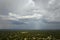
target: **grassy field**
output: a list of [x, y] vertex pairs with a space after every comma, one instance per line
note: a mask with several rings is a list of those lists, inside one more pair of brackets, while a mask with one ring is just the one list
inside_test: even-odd
[[60, 30], [7, 30], [3, 31], [5, 30], [0, 30], [0, 40], [55, 40], [60, 39]]

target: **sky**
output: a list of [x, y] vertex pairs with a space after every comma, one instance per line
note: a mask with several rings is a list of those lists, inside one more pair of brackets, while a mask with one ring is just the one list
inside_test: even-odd
[[33, 29], [42, 30], [46, 29], [51, 30], [56, 30], [60, 29], [60, 0], [0, 0], [0, 29], [31, 29], [29, 30]]

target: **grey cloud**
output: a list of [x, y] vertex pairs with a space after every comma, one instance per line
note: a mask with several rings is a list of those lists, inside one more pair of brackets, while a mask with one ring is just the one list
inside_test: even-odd
[[[27, 0], [0, 0], [0, 15], [8, 15], [9, 12], [15, 13], [19, 15], [32, 15], [33, 13], [32, 10], [36, 8], [37, 9], [38, 8], [39, 10], [41, 9], [46, 11], [48, 11], [44, 14], [44, 17], [41, 19], [37, 21], [29, 21], [28, 19], [27, 22], [30, 22], [28, 24], [16, 25], [15, 24], [19, 24], [20, 22], [16, 22], [16, 21], [14, 21], [12, 22], [12, 21], [3, 20], [0, 18], [0, 29], [60, 29], [59, 25], [60, 26], [60, 24], [57, 24], [57, 23], [54, 24], [54, 23], [52, 23], [50, 24], [50, 23], [45, 23], [45, 21], [44, 21], [46, 19], [47, 21], [60, 21], [60, 12], [59, 11], [60, 10], [60, 5], [59, 4], [60, 1], [58, 0], [55, 1], [55, 3], [53, 5], [50, 5], [50, 8], [48, 8], [48, 3], [50, 0], [33, 0], [35, 3], [36, 4], [36, 7], [34, 8], [34, 7], [31, 7], [31, 5], [28, 6], [27, 8], [24, 8], [24, 5], [28, 2]], [[38, 7], [36, 8], [36, 7]], [[24, 8], [24, 9], [23, 8]]]
[[59, 6], [60, 2], [59, 0], [54, 0], [56, 1], [52, 4], [50, 6], [47, 11], [48, 11], [46, 15], [47, 20], [51, 22], [60, 22], [60, 4]]

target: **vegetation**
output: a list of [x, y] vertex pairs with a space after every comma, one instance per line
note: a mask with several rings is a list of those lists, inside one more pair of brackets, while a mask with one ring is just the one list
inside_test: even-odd
[[60, 32], [58, 31], [46, 31], [34, 30], [24, 30], [26, 31], [22, 30], [17, 30], [19, 31], [0, 31], [0, 40], [51, 40], [60, 39]]

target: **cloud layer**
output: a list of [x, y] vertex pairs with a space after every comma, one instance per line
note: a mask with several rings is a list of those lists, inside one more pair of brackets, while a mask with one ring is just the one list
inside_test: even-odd
[[[46, 22], [60, 22], [60, 0], [0, 0], [0, 25], [1, 27], [0, 28], [3, 29], [52, 29], [50, 28], [55, 29], [57, 29], [55, 28], [60, 29], [59, 25], [60, 27], [60, 24], [55, 23], [57, 24], [50, 24], [45, 23], [42, 21], [43, 19], [48, 21]], [[38, 21], [34, 21], [32, 20], [30, 21], [31, 18], [35, 20], [36, 19], [38, 19]], [[26, 21], [24, 20], [28, 21], [24, 23], [28, 23], [27, 24], [23, 24], [24, 22], [22, 21]], [[15, 24], [20, 24], [18, 25], [13, 25]], [[22, 23], [23, 25], [19, 25]], [[28, 19], [30, 20], [26, 20], [27, 19]], [[58, 27], [55, 26], [57, 25]], [[41, 19], [40, 20], [40, 18], [41, 18]], [[23, 20], [20, 20], [21, 19]]]
[[51, 0], [51, 2], [50, 0], [51, 4], [49, 4], [49, 8], [46, 10], [48, 11], [46, 15], [46, 19], [50, 22], [60, 22], [60, 4], [59, 6], [60, 2], [59, 0], [58, 1], [56, 0]]

